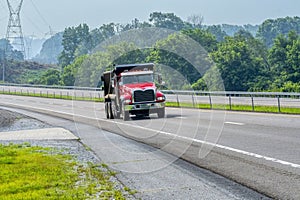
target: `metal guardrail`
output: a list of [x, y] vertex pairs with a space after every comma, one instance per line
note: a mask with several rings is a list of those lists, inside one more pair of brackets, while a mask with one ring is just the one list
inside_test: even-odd
[[[166, 95], [168, 102], [176, 102], [179, 106], [183, 103], [190, 103], [194, 107], [200, 104], [208, 104], [211, 109], [216, 105], [228, 105], [230, 110], [231, 110], [234, 105], [244, 105], [251, 106], [254, 112], [257, 106], [270, 106], [277, 107], [279, 112], [281, 112], [281, 108], [285, 107], [300, 108], [300, 93], [269, 92], [249, 92], [227, 91], [193, 91], [171, 90], [161, 90]], [[13, 94], [20, 93], [25, 95], [28, 94], [40, 94], [40, 96], [52, 96], [59, 98], [65, 96], [72, 96], [74, 99], [79, 98], [103, 98], [103, 93], [101, 88], [89, 87], [65, 86], [29, 85], [31, 84], [0, 84], [0, 92], [4, 93]]]
[[[203, 91], [183, 90], [162, 90], [163, 93], [167, 94], [171, 94], [192, 95], [203, 95], [207, 96], [212, 95], [216, 95], [237, 96], [262, 96], [266, 97], [271, 96], [279, 96], [283, 98], [296, 97], [300, 98], [300, 93], [294, 93], [288, 92], [290, 93], [284, 92], [250, 92], [230, 91]], [[22, 84], [4, 83], [0, 83], [0, 86], [7, 86], [22, 87], [37, 88], [58, 89], [79, 90], [97, 91], [102, 90], [101, 88], [93, 87], [89, 87], [69, 86], [58, 86], [42, 85]]]
[[300, 108], [300, 93], [295, 93], [273, 92], [255, 92], [219, 91], [177, 91], [164, 90], [163, 93], [167, 96], [169, 100], [172, 99], [171, 101], [175, 102], [179, 105], [184, 102], [193, 104], [193, 107], [196, 107], [200, 104], [209, 104], [209, 108], [213, 108], [215, 104], [219, 105], [228, 106], [228, 110], [232, 110], [234, 106], [238, 105], [243, 106], [251, 106], [252, 111], [255, 111], [258, 106], [264, 106], [277, 107], [279, 113], [281, 112], [283, 107], [286, 108]]
[[54, 86], [50, 85], [39, 85], [25, 84], [21, 84], [5, 83], [0, 83], [0, 86], [4, 86], [19, 87], [37, 88], [56, 89], [60, 89], [77, 90], [90, 90], [92, 91], [97, 90], [101, 90], [100, 88], [90, 87], [86, 87], [70, 86], [58, 86], [52, 85]]

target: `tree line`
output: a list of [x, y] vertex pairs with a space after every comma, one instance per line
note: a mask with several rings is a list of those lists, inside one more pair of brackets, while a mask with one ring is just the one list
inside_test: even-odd
[[[130, 23], [124, 25], [112, 23], [105, 24], [98, 28], [91, 30], [87, 24], [81, 24], [76, 27], [67, 27], [61, 36], [62, 50], [57, 59], [61, 70], [50, 69], [43, 78], [44, 83], [67, 85], [74, 85], [79, 84], [89, 86], [99, 86], [99, 82], [101, 73], [115, 63], [120, 64], [143, 62], [150, 62], [159, 63], [165, 66], [171, 66], [177, 74], [170, 78], [170, 72], [160, 65], [158, 67], [165, 79], [167, 88], [180, 89], [211, 90], [218, 82], [214, 78], [219, 72], [226, 91], [269, 91], [300, 92], [300, 17], [290, 17], [275, 19], [269, 19], [259, 26], [248, 25], [242, 26], [216, 25], [208, 26], [203, 24], [203, 17], [195, 15], [184, 21], [173, 13], [154, 12], [150, 14], [148, 21], [144, 22], [135, 19]], [[133, 43], [123, 43], [105, 46], [105, 50], [93, 53], [93, 49], [100, 43], [112, 37], [130, 30], [137, 30], [151, 27], [163, 28], [178, 31], [157, 42], [153, 46], [147, 49], [138, 49]], [[179, 41], [184, 40], [180, 35], [187, 36], [201, 45], [206, 50], [206, 58], [201, 58], [204, 63], [211, 63], [210, 68], [199, 73], [189, 61], [171, 52], [161, 50], [167, 45], [171, 48], [176, 49]], [[175, 81], [178, 76], [183, 76], [184, 81]], [[116, 54], [120, 55], [117, 60], [114, 59]], [[47, 81], [47, 77], [51, 77], [51, 81]]]

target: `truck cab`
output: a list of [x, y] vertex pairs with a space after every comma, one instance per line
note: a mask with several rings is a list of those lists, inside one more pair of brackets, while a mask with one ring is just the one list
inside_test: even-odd
[[105, 107], [106, 117], [109, 119], [120, 118], [121, 115], [124, 120], [129, 120], [131, 115], [140, 116], [148, 116], [152, 113], [157, 113], [159, 118], [163, 118], [165, 115], [165, 101], [166, 99], [164, 94], [158, 90], [154, 81], [155, 76], [153, 63], [148, 63], [144, 64], [140, 64], [120, 65], [115, 66], [113, 70], [104, 73], [102, 77], [102, 81], [104, 81], [104, 89]]

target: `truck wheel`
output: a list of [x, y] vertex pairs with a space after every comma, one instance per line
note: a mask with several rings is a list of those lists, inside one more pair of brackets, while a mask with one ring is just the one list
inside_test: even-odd
[[119, 119], [120, 117], [120, 112], [118, 112], [116, 102], [114, 101], [112, 101], [111, 104], [113, 117], [116, 119]]
[[157, 113], [159, 119], [160, 118], [164, 118], [165, 116], [165, 108], [161, 108], [163, 109], [159, 109]]
[[110, 102], [108, 102], [108, 107], [109, 119], [114, 119], [114, 116], [112, 110], [112, 103]]
[[105, 114], [107, 119], [109, 119], [109, 112], [108, 109], [109, 111], [108, 106], [108, 102], [105, 102]]

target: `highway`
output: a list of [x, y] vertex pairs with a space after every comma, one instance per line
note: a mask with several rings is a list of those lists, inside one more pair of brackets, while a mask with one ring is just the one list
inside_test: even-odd
[[[92, 102], [58, 100], [52, 99], [0, 95], [0, 105], [21, 108], [73, 120], [82, 123], [90, 124], [98, 127], [153, 146], [157, 147], [157, 151], [163, 150], [174, 155], [174, 160], [168, 160], [173, 163], [178, 157], [182, 158], [199, 166], [210, 170], [274, 198], [283, 199], [300, 199], [300, 176], [300, 115], [266, 114], [239, 112], [167, 108], [165, 119], [158, 119], [155, 115], [151, 115], [149, 119], [133, 119], [126, 123], [119, 119], [115, 120], [105, 120], [104, 115], [104, 104]], [[148, 171], [154, 170], [152, 166], [148, 166]], [[164, 164], [156, 167], [157, 169], [165, 167]], [[85, 134], [78, 132], [79, 136]], [[147, 156], [146, 153], [140, 156]]]
[[[201, 104], [210, 104], [210, 102], [214, 105], [220, 104], [221, 105], [229, 105], [230, 103], [233, 105], [245, 105], [252, 106], [252, 102], [254, 106], [278, 106], [278, 99], [275, 94], [266, 93], [266, 95], [253, 95], [253, 102], [250, 94], [243, 96], [231, 95], [230, 97], [225, 95], [211, 95], [210, 97], [207, 95], [190, 95], [179, 94], [175, 91], [168, 91], [168, 94], [166, 94], [166, 97], [169, 102], [173, 102]], [[31, 87], [25, 87], [21, 85], [14, 86], [10, 86], [0, 85], [0, 91], [4, 93], [5, 92], [13, 94], [14, 93], [30, 94], [43, 95], [52, 95], [58, 98], [62, 96], [69, 96], [81, 98], [85, 97], [90, 98], [99, 98], [103, 97], [103, 91], [96, 91], [95, 88], [86, 88], [86, 90], [80, 88], [74, 89], [68, 89], [60, 87], [56, 88], [53, 85], [53, 88], [46, 88], [30, 86]], [[300, 108], [300, 101], [299, 94], [296, 92], [294, 98], [290, 98], [282, 93], [280, 96], [280, 106], [283, 107]], [[194, 93], [198, 93], [195, 90]], [[193, 93], [193, 91], [190, 92]]]

